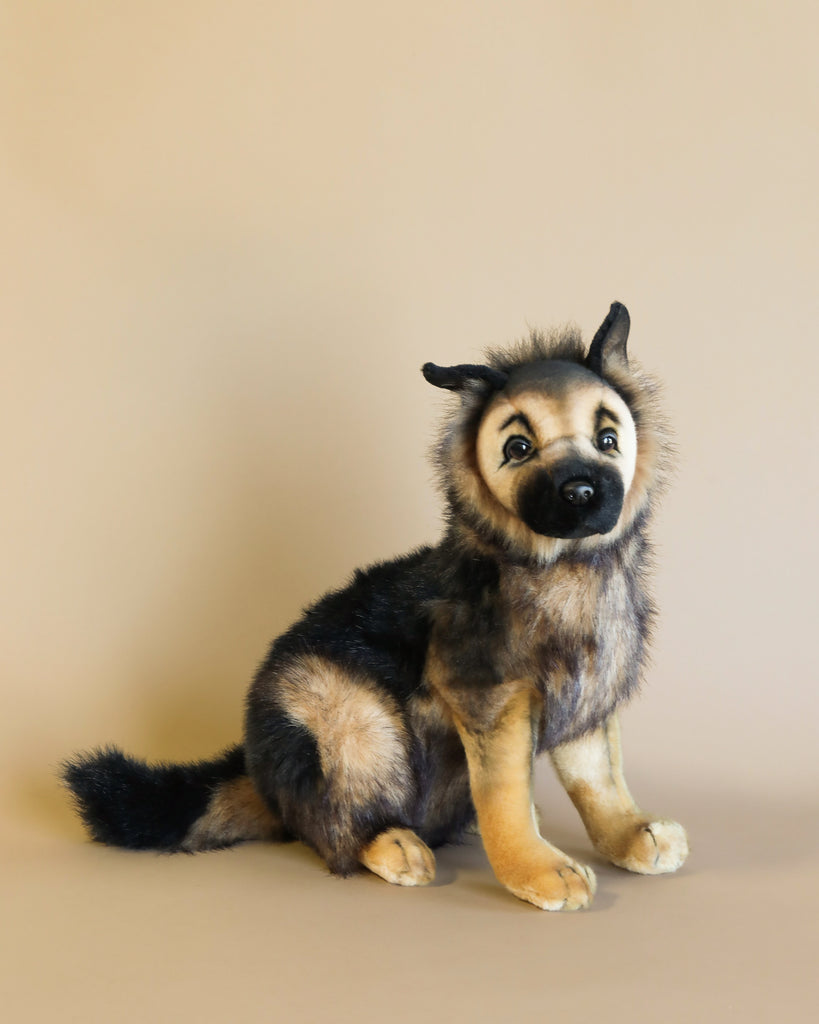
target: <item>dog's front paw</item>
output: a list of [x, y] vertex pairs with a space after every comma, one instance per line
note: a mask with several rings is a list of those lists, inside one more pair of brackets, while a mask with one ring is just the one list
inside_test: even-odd
[[541, 867], [530, 874], [521, 874], [503, 881], [507, 888], [517, 897], [541, 909], [553, 911], [584, 909], [589, 906], [596, 889], [596, 877], [590, 868], [566, 858]]
[[616, 865], [631, 871], [644, 874], [654, 874], [671, 873], [679, 869], [685, 861], [690, 851], [686, 831], [679, 823], [668, 820], [648, 820], [632, 826], [628, 833], [620, 838], [616, 845], [616, 852], [607, 853], [608, 858]]

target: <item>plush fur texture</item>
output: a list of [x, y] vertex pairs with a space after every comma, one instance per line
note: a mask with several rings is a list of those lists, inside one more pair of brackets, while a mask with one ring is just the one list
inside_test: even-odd
[[547, 910], [586, 907], [595, 889], [594, 874], [542, 840], [531, 800], [533, 757], [548, 750], [597, 850], [616, 864], [645, 874], [676, 870], [688, 854], [685, 832], [675, 823], [644, 814], [634, 802], [623, 779], [616, 712], [638, 686], [654, 613], [647, 582], [650, 558], [647, 524], [668, 473], [669, 443], [654, 384], [631, 365], [625, 352], [630, 322], [625, 307], [615, 302], [587, 352], [576, 330], [534, 335], [514, 348], [489, 352], [485, 364], [422, 368], [428, 382], [456, 393], [434, 455], [448, 516], [441, 543], [358, 572], [346, 586], [323, 597], [272, 645], [249, 690], [244, 742], [210, 763], [152, 768], [110, 750], [74, 758], [64, 774], [93, 839], [122, 847], [194, 851], [257, 838], [298, 838], [317, 850], [334, 873], [348, 875], [362, 865], [396, 885], [426, 884], [434, 875], [433, 847], [456, 840], [477, 820], [492, 867], [500, 881], [517, 896]]

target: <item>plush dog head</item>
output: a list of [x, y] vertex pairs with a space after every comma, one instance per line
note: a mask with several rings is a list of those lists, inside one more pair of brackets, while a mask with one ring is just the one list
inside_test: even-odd
[[636, 428], [629, 408], [620, 396], [597, 375], [580, 365], [558, 360], [541, 360], [513, 370], [504, 389], [491, 399], [481, 420], [476, 441], [477, 464], [482, 478], [494, 498], [538, 535], [556, 538], [579, 538], [609, 533], [619, 521], [625, 495], [633, 481], [637, 450]]
[[462, 405], [448, 419], [437, 455], [441, 480], [454, 515], [486, 541], [540, 559], [554, 557], [571, 544], [584, 549], [615, 540], [649, 509], [651, 497], [660, 483], [667, 446], [662, 423], [654, 404], [654, 386], [630, 367], [626, 349], [630, 319], [624, 306], [615, 302], [587, 352], [575, 330], [547, 337], [537, 333], [515, 349], [489, 353], [486, 364], [443, 367], [427, 364], [422, 371], [430, 383], [461, 393]]

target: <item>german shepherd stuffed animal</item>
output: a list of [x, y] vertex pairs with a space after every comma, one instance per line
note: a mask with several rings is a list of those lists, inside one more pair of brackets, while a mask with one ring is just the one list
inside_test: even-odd
[[249, 690], [244, 741], [214, 760], [186, 765], [148, 765], [109, 748], [73, 758], [63, 771], [90, 834], [96, 841], [131, 848], [194, 852], [252, 839], [301, 840], [318, 852], [334, 874], [349, 875], [361, 865], [395, 885], [422, 885], [434, 879], [434, 847], [456, 840], [476, 821], [495, 876], [515, 895], [542, 909], [586, 908], [595, 892], [595, 874], [541, 838], [532, 802], [533, 761], [547, 750], [598, 852], [617, 866], [648, 874], [676, 871], [689, 853], [686, 835], [680, 824], [646, 814], [635, 804], [623, 777], [617, 711], [637, 687], [654, 612], [646, 581], [651, 555], [646, 529], [667, 468], [668, 444], [654, 384], [628, 364], [628, 310], [615, 302], [587, 352], [576, 330], [539, 334], [511, 349], [489, 353], [486, 365], [423, 366], [425, 380], [458, 396], [444, 424], [435, 455], [448, 521], [441, 543], [357, 572], [347, 586], [324, 596], [272, 645]]

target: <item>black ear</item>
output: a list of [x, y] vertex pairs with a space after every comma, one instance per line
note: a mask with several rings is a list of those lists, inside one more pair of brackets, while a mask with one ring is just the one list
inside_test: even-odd
[[626, 348], [630, 325], [630, 318], [626, 307], [617, 301], [611, 305], [608, 315], [594, 336], [586, 360], [587, 367], [600, 376], [605, 376], [607, 370], [614, 369], [628, 370], [628, 361]]
[[484, 365], [464, 364], [444, 368], [428, 361], [422, 368], [422, 372], [426, 380], [435, 386], [455, 391], [462, 391], [469, 383], [482, 382], [488, 383], [492, 389], [499, 390], [505, 386], [508, 378], [507, 374]]

